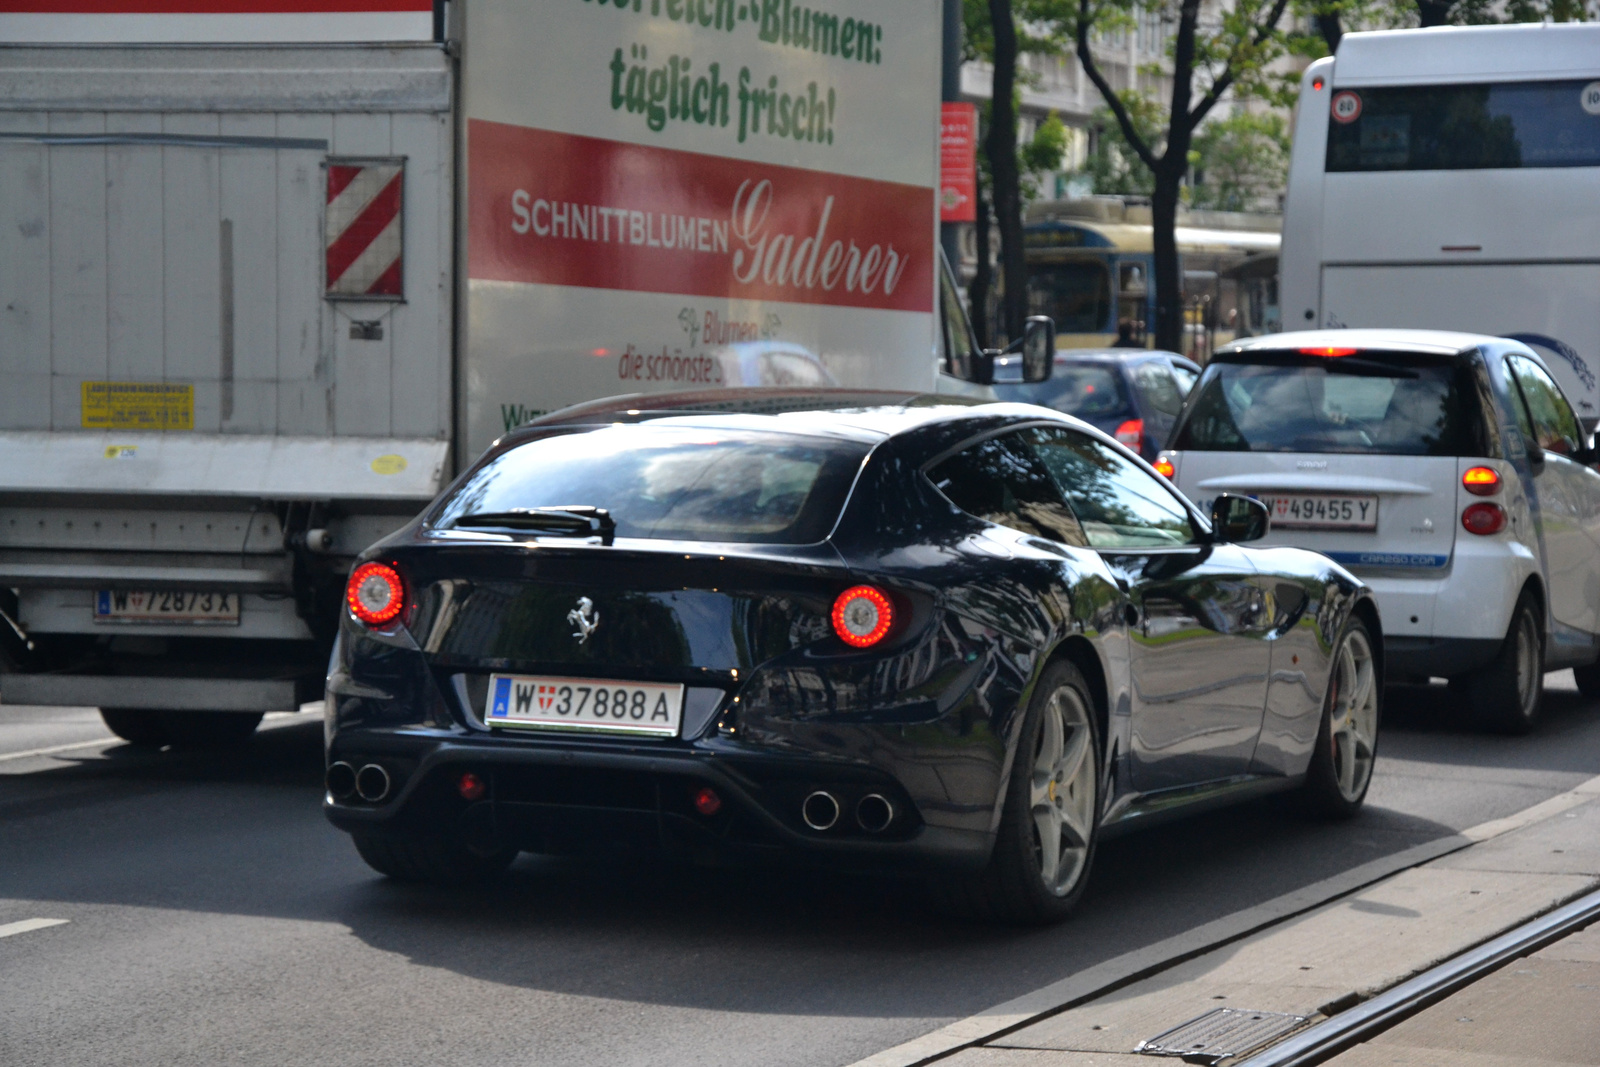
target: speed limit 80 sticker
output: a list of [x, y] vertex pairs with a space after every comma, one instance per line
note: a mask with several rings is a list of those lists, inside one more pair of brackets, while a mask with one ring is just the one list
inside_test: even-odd
[[1334, 120], [1342, 124], [1348, 124], [1355, 121], [1360, 117], [1362, 110], [1362, 101], [1358, 93], [1348, 90], [1337, 92], [1331, 99], [1331, 115]]

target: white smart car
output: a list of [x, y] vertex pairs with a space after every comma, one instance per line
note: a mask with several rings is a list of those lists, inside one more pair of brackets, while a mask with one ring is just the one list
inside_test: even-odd
[[1526, 732], [1538, 721], [1544, 671], [1573, 666], [1582, 692], [1600, 696], [1600, 474], [1590, 466], [1600, 458], [1542, 358], [1524, 344], [1502, 338], [1435, 331], [1372, 329], [1277, 334], [1234, 343], [1217, 352], [1189, 397], [1156, 466], [1204, 509], [1221, 492], [1252, 495], [1268, 504], [1273, 519], [1267, 541], [1319, 550], [1363, 578], [1377, 593], [1382, 615], [1387, 674], [1392, 680], [1447, 677], [1482, 723], [1507, 732]]

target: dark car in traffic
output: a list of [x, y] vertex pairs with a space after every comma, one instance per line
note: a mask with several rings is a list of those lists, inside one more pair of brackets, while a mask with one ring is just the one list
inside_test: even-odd
[[1370, 590], [1326, 557], [1294, 548], [1248, 548], [1268, 527], [1260, 503], [1223, 494], [1208, 517], [1108, 434], [1044, 408], [896, 394], [754, 392], [748, 400], [664, 401], [660, 410], [594, 407], [547, 417], [506, 434], [410, 525], [366, 551], [353, 572], [328, 687], [326, 812], [376, 870], [397, 878], [448, 882], [493, 876], [523, 851], [558, 854], [642, 848], [686, 855], [918, 872], [970, 910], [1015, 922], [1062, 917], [1081, 895], [1098, 839], [1196, 804], [1291, 789], [1319, 811], [1348, 817], [1362, 805], [1375, 757], [1382, 684], [1381, 625]]
[[1041, 405], [1081, 419], [1111, 435], [1149, 461], [1154, 461], [1165, 443], [1186, 396], [1201, 373], [1199, 365], [1180, 355], [1165, 350], [1115, 349], [1067, 350], [1056, 353], [1053, 374], [1046, 380], [1033, 383], [1006, 380], [1010, 365], [1004, 360], [997, 368], [994, 390], [999, 400]]

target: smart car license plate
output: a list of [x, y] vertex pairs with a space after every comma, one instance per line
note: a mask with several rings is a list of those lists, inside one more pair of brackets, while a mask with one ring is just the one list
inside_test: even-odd
[[676, 737], [679, 731], [684, 695], [683, 684], [639, 683], [552, 676], [517, 676], [496, 674], [491, 676], [484, 720], [490, 726]]
[[240, 604], [238, 594], [212, 591], [170, 590], [98, 590], [95, 597], [93, 619], [97, 623], [229, 625], [238, 625], [240, 620]]
[[1379, 499], [1374, 495], [1280, 494], [1262, 493], [1258, 497], [1270, 510], [1272, 528], [1289, 529], [1376, 531]]

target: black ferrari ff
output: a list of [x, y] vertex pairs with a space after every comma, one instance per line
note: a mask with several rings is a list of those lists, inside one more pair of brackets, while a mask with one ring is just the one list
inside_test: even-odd
[[1223, 495], [1207, 517], [1134, 453], [1087, 424], [1039, 407], [902, 395], [752, 393], [726, 411], [679, 396], [655, 410], [600, 404], [555, 414], [506, 434], [409, 526], [365, 552], [349, 579], [345, 617], [328, 679], [326, 812], [374, 869], [401, 880], [463, 881], [497, 874], [521, 851], [564, 853], [623, 848], [921, 872], [950, 899], [997, 919], [1050, 922], [1081, 896], [1099, 838], [1197, 806], [1287, 789], [1327, 815], [1352, 816], [1363, 803], [1375, 759], [1382, 687], [1381, 624], [1372, 591], [1328, 558], [1301, 549], [1244, 547], [1267, 531], [1268, 514], [1256, 500]]

